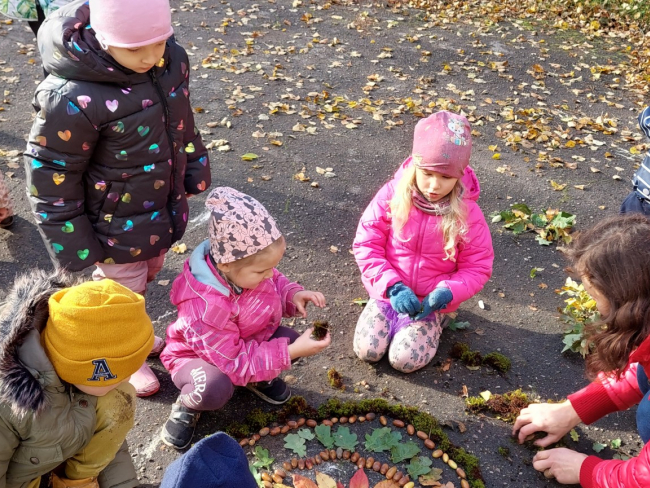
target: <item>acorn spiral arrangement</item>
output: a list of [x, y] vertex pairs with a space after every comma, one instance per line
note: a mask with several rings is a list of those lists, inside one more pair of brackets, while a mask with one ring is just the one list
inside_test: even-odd
[[[408, 474], [403, 472], [395, 465], [380, 462], [371, 456], [364, 457], [362, 453], [349, 449], [337, 448], [324, 449], [311, 457], [294, 457], [282, 463], [282, 468], [262, 471], [260, 477], [265, 488], [273, 488], [277, 485], [284, 486], [285, 479], [289, 474], [305, 470], [311, 470], [325, 462], [342, 460], [350, 462], [360, 469], [366, 469], [379, 473], [392, 482], [391, 486], [409, 488], [413, 488], [415, 483]], [[351, 424], [369, 422], [376, 420], [385, 428], [390, 421], [392, 426], [398, 429], [405, 429], [408, 436], [415, 436], [422, 441], [425, 447], [434, 459], [441, 459], [449, 468], [453, 470], [460, 480], [461, 488], [470, 488], [465, 471], [445, 452], [440, 449], [436, 449], [436, 445], [426, 432], [416, 430], [414, 426], [398, 419], [390, 420], [384, 416], [377, 417], [375, 413], [371, 412], [364, 415], [326, 419], [322, 421], [321, 425], [332, 427], [336, 424]], [[300, 428], [304, 426], [315, 429], [320, 424], [315, 420], [301, 417], [297, 420], [290, 420], [281, 426], [265, 427], [261, 428], [258, 433], [240, 440], [241, 447], [254, 446], [267, 436], [278, 436]]]

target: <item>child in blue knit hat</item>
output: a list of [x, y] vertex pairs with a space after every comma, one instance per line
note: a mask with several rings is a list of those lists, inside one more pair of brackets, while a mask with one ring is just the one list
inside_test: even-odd
[[257, 484], [250, 470], [246, 456], [243, 450], [235, 440], [224, 433], [220, 432], [203, 439], [192, 447], [187, 453], [169, 465], [159, 488], [257, 488]]

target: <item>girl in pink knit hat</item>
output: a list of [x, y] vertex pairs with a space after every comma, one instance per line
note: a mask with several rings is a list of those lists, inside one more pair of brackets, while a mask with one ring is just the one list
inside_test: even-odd
[[472, 144], [469, 124], [465, 117], [441, 110], [416, 124], [412, 154], [402, 165], [393, 179], [381, 188], [365, 211], [359, 223], [353, 248], [370, 300], [359, 318], [354, 335], [354, 350], [358, 357], [369, 362], [379, 361], [387, 352], [390, 364], [399, 371], [409, 373], [426, 366], [436, 354], [446, 314], [457, 309], [459, 305], [482, 289], [492, 274], [493, 251], [490, 233], [484, 217], [476, 202], [480, 191], [478, 182], [469, 164]]
[[174, 282], [171, 293], [171, 301], [178, 309], [178, 319], [167, 328], [167, 344], [160, 357], [163, 364], [169, 371], [180, 394], [163, 429], [162, 439], [165, 444], [181, 450], [190, 444], [201, 411], [221, 409], [231, 397], [235, 386], [244, 386], [264, 400], [275, 405], [285, 403], [291, 395], [289, 387], [279, 376], [282, 371], [290, 369], [292, 360], [317, 354], [331, 343], [329, 332], [321, 341], [311, 338], [312, 328], [301, 334], [290, 328], [280, 325], [282, 317], [307, 316], [306, 307], [309, 302], [320, 308], [325, 307], [325, 297], [319, 292], [305, 290], [299, 284], [291, 282], [276, 269], [285, 251], [285, 241], [274, 219], [260, 203], [252, 197], [228, 187], [219, 187], [211, 191], [205, 204], [211, 213], [209, 223], [209, 238], [197, 247]]
[[[162, 267], [165, 254], [184, 234], [189, 216], [188, 197], [205, 191], [211, 184], [208, 153], [195, 126], [189, 95], [190, 65], [186, 51], [174, 41], [169, 0], [90, 0], [86, 2], [74, 2], [51, 13], [42, 24], [38, 37], [44, 68], [50, 75], [37, 88], [33, 104], [37, 112], [29, 137], [25, 158], [28, 191], [31, 205], [38, 227], [53, 261], [72, 272], [94, 266], [93, 279], [112, 279], [142, 295]], [[154, 394], [159, 388], [159, 382], [149, 366], [145, 364], [131, 379], [139, 397]], [[152, 353], [160, 353], [165, 342], [157, 337]]]

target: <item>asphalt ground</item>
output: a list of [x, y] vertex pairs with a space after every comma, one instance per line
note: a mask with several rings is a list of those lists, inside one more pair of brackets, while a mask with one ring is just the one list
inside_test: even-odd
[[[356, 399], [382, 397], [396, 403], [417, 406], [449, 425], [450, 439], [479, 458], [487, 487], [554, 485], [531, 467], [532, 451], [511, 441], [510, 426], [501, 420], [467, 414], [462, 393], [505, 392], [519, 388], [543, 400], [559, 400], [586, 384], [582, 358], [561, 353], [563, 324], [557, 318], [563, 300], [555, 291], [565, 283], [564, 260], [555, 245], [539, 246], [532, 233], [515, 236], [499, 223], [490, 224], [495, 250], [494, 275], [482, 291], [460, 307], [458, 320], [469, 322], [468, 329], [444, 332], [437, 356], [429, 366], [408, 376], [394, 371], [385, 360], [373, 366], [362, 363], [352, 354], [352, 334], [361, 309], [353, 300], [366, 297], [350, 248], [360, 214], [373, 196], [409, 154], [413, 128], [419, 117], [444, 108], [465, 113], [474, 127], [472, 164], [481, 183], [480, 205], [486, 216], [524, 202], [536, 211], [552, 208], [575, 214], [577, 230], [617, 211], [644, 147], [636, 122], [646, 91], [633, 74], [634, 49], [623, 36], [588, 35], [576, 29], [558, 29], [538, 19], [492, 21], [479, 13], [465, 12], [457, 19], [378, 4], [335, 4], [302, 1], [243, 2], [172, 2], [175, 33], [192, 60], [191, 96], [205, 141], [211, 144], [212, 185], [232, 186], [259, 199], [277, 219], [289, 246], [279, 269], [293, 280], [325, 294], [329, 305], [323, 310], [310, 309], [308, 320], [286, 321], [301, 331], [315, 319], [327, 319], [333, 328], [333, 344], [319, 356], [299, 361], [289, 372], [292, 391], [316, 406], [329, 398]], [[12, 230], [0, 232], [0, 288], [7, 290], [16, 274], [51, 266], [28, 208], [21, 156], [33, 116], [31, 96], [42, 75], [33, 37], [25, 24], [0, 25], [0, 79], [5, 93], [0, 118], [0, 165], [14, 198], [17, 220]], [[178, 393], [159, 361], [150, 361], [163, 386], [157, 395], [138, 401], [136, 425], [128, 437], [143, 486], [158, 486], [165, 468], [179, 454], [160, 443], [159, 432]], [[203, 196], [192, 198], [190, 224], [182, 241], [188, 248], [184, 254], [169, 252], [164, 268], [147, 293], [149, 311], [161, 336], [176, 314], [168, 299], [171, 283], [192, 251], [207, 235]], [[569, 446], [593, 455], [592, 443], [622, 439], [622, 451], [632, 455], [642, 446], [635, 429], [634, 412], [616, 413], [590, 427], [578, 427], [579, 442], [568, 441]], [[195, 439], [223, 429], [254, 408], [272, 409], [242, 388], [222, 411], [203, 414]], [[452, 345], [460, 340], [483, 353], [498, 351], [512, 359], [512, 371], [502, 376], [487, 368], [472, 371], [456, 360], [443, 369]], [[345, 391], [330, 388], [326, 373], [332, 366], [343, 375]], [[498, 453], [499, 446], [510, 449], [507, 458]], [[609, 447], [599, 454], [609, 458], [615, 454]], [[241, 159], [247, 152], [258, 156], [251, 161]], [[461, 434], [457, 422], [468, 428]]]

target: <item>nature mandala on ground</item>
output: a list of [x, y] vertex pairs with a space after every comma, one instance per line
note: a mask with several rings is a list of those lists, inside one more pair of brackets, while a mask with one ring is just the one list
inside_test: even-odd
[[249, 454], [250, 468], [261, 488], [368, 488], [412, 488], [416, 486], [476, 488], [484, 487], [481, 479], [469, 480], [465, 471], [445, 452], [436, 445], [429, 432], [421, 431], [399, 419], [391, 420], [385, 416], [369, 412], [363, 415], [342, 416], [323, 419], [320, 424], [315, 420], [302, 417], [288, 421], [283, 425], [265, 426], [252, 436], [241, 439], [240, 445], [251, 448]]

